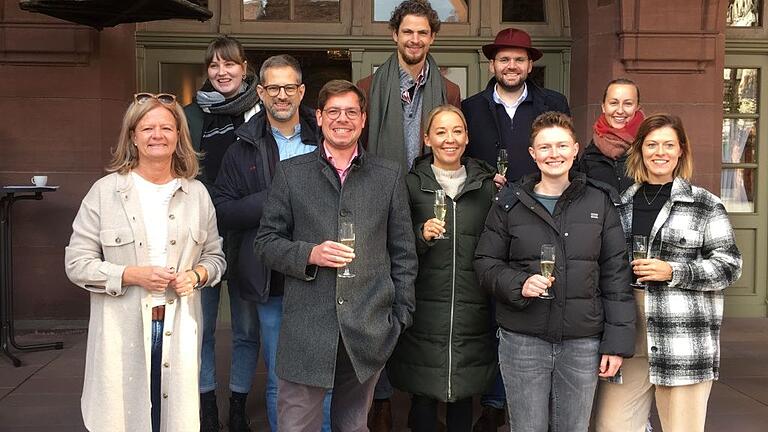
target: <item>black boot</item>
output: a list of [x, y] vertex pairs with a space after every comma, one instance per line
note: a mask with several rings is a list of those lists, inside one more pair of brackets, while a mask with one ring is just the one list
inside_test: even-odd
[[200, 432], [218, 432], [221, 428], [218, 416], [218, 409], [216, 400], [215, 391], [209, 391], [200, 395]]
[[487, 406], [483, 406], [480, 417], [474, 425], [473, 432], [495, 432], [506, 423], [506, 410]]
[[232, 392], [232, 396], [230, 397], [229, 418], [229, 432], [250, 432], [249, 426], [250, 422], [245, 411], [246, 405], [247, 393], [242, 393]]

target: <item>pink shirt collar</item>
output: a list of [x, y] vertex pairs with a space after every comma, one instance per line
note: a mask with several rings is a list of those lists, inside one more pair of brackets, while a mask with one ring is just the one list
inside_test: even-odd
[[323, 143], [324, 152], [326, 158], [336, 171], [339, 177], [342, 185], [344, 183], [351, 169], [352, 163], [358, 155], [358, 147], [356, 143], [355, 150], [346, 167], [338, 167], [335, 162], [327, 145]]

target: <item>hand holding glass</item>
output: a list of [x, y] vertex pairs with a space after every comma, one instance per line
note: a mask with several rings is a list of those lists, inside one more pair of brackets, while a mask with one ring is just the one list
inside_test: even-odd
[[[434, 210], [435, 218], [442, 222], [446, 221], [445, 220], [447, 209], [445, 201], [445, 191], [441, 189], [435, 190], [434, 205]], [[449, 238], [442, 233], [435, 237], [435, 239], [444, 239]]]
[[[633, 235], [632, 240], [632, 246], [633, 260], [642, 259], [646, 259], [648, 255], [648, 237], [643, 235]], [[642, 288], [646, 287], [646, 284], [638, 282], [638, 278], [636, 275], [635, 281], [630, 285], [637, 288]]]
[[[354, 223], [345, 221], [341, 223], [339, 229], [339, 242], [346, 246], [354, 249], [355, 243]], [[351, 273], [347, 265], [338, 269], [337, 277], [342, 278], [352, 278], [356, 276]]]
[[508, 157], [506, 149], [501, 148], [503, 149], [499, 149], [497, 156], [497, 171], [500, 176], [506, 177], [506, 173], [508, 168]]
[[[540, 265], [540, 271], [542, 276], [549, 278], [553, 275], [555, 263], [555, 246], [551, 244], [544, 244], [541, 246]], [[545, 291], [538, 297], [542, 299], [554, 299], [554, 297], [547, 288]]]

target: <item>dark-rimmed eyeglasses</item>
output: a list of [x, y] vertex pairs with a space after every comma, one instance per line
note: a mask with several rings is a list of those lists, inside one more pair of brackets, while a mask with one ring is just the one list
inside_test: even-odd
[[354, 120], [358, 118], [362, 113], [361, 109], [357, 108], [348, 108], [346, 109], [332, 108], [321, 110], [329, 119], [333, 120], [337, 120], [340, 116], [343, 111], [349, 120]]
[[263, 88], [270, 97], [275, 97], [279, 95], [281, 91], [284, 91], [287, 96], [292, 96], [296, 95], [301, 84], [288, 84], [286, 85], [271, 85], [263, 86], [259, 85], [259, 87]]
[[151, 99], [155, 99], [162, 104], [171, 106], [176, 103], [176, 96], [172, 94], [165, 93], [161, 93], [155, 94], [142, 92], [144, 93], [138, 93], [134, 95], [134, 99], [137, 104], [142, 104], [146, 102]]

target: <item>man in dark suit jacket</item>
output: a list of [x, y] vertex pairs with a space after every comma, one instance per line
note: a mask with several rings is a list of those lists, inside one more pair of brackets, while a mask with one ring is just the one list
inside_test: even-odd
[[[285, 275], [283, 312], [277, 356], [278, 394], [278, 427], [281, 432], [319, 430], [322, 422], [322, 401], [327, 390], [332, 388], [331, 422], [334, 430], [347, 431], [367, 430], [367, 415], [377, 380], [401, 333], [411, 325], [415, 307], [414, 284], [417, 271], [417, 260], [409, 207], [401, 166], [395, 162], [375, 157], [357, 144], [365, 119], [365, 95], [349, 81], [332, 80], [320, 90], [316, 117], [323, 134], [323, 141], [316, 151], [283, 161], [277, 167], [255, 242], [255, 253], [267, 266]], [[342, 222], [354, 222], [354, 249], [339, 242], [339, 228]], [[351, 278], [337, 277], [337, 269], [346, 265], [355, 276]]]
[[434, 107], [449, 103], [459, 108], [461, 99], [459, 87], [441, 75], [438, 65], [428, 52], [440, 28], [440, 21], [436, 12], [428, 3], [421, 0], [406, 0], [399, 4], [392, 14], [389, 24], [393, 39], [397, 46], [397, 51], [371, 75], [359, 80], [357, 85], [366, 95], [369, 101], [368, 124], [363, 134], [363, 143], [369, 152], [401, 163], [405, 169], [404, 174], [413, 164], [413, 160], [422, 153], [422, 143], [421, 122]]
[[537, 86], [528, 76], [532, 71], [534, 62], [542, 57], [543, 53], [532, 46], [530, 36], [523, 30], [509, 28], [498, 33], [493, 44], [483, 45], [483, 52], [490, 61], [489, 66], [490, 72], [494, 74], [485, 89], [462, 102], [462, 109], [467, 119], [470, 144], [467, 148], [466, 155], [480, 159], [495, 165], [499, 149], [506, 149], [508, 157], [508, 170], [505, 180], [497, 176], [497, 183], [502, 183], [507, 180], [514, 181], [525, 175], [536, 172], [537, 168], [528, 152], [531, 126], [536, 117], [545, 111], [555, 111], [571, 115], [566, 97], [558, 92]]
[[[509, 181], [516, 181], [521, 177], [539, 171], [528, 151], [532, 124], [537, 116], [546, 111], [556, 111], [571, 115], [565, 96], [555, 91], [540, 87], [527, 77], [532, 71], [534, 62], [542, 57], [543, 53], [532, 46], [530, 36], [523, 30], [508, 28], [498, 33], [494, 42], [483, 46], [483, 52], [490, 61], [489, 69], [493, 76], [485, 89], [462, 102], [462, 109], [467, 120], [469, 140], [465, 155], [483, 160], [491, 164], [496, 165], [499, 149], [506, 149], [508, 164], [506, 176], [496, 175], [495, 180], [499, 188]], [[473, 430], [477, 432], [495, 431], [505, 423], [506, 414], [504, 410], [505, 398], [504, 388], [499, 374], [495, 387], [481, 398], [482, 413]]]

